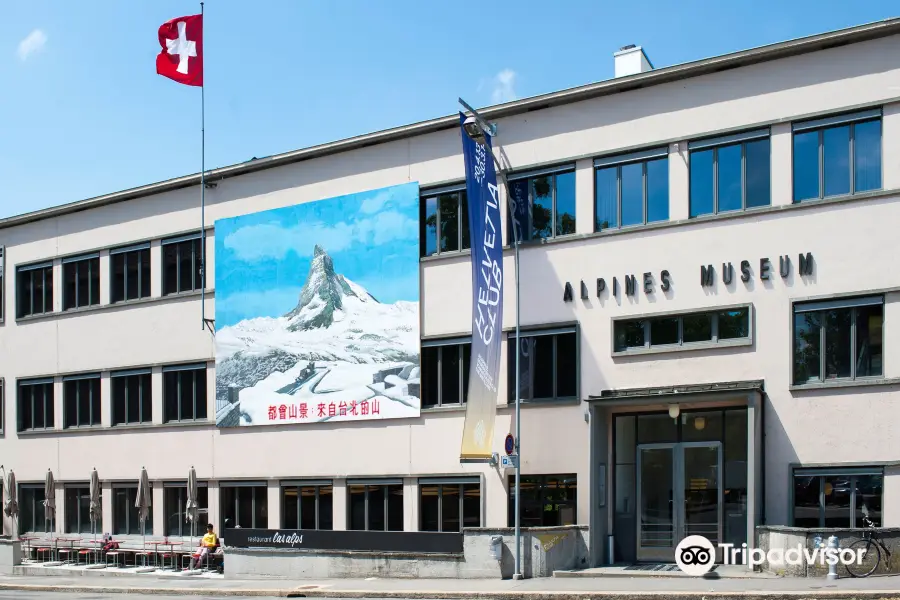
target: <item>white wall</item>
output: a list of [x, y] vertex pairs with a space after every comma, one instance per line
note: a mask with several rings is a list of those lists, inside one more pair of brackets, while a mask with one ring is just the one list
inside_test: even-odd
[[[760, 378], [766, 380], [767, 511], [770, 523], [786, 522], [787, 463], [896, 460], [899, 407], [894, 387], [790, 393], [790, 299], [900, 286], [889, 248], [896, 246], [897, 197], [890, 197], [596, 237], [579, 235], [567, 242], [522, 249], [522, 323], [539, 324], [578, 321], [581, 325], [581, 398], [605, 389]], [[463, 412], [424, 413], [421, 418], [386, 422], [281, 426], [225, 431], [205, 425], [16, 435], [13, 385], [17, 378], [214, 359], [214, 339], [200, 328], [199, 295], [160, 299], [161, 238], [199, 229], [198, 189], [189, 188], [1, 230], [0, 243], [7, 247], [6, 321], [0, 328], [0, 375], [7, 380], [6, 433], [0, 440], [0, 463], [14, 467], [21, 482], [40, 481], [49, 466], [60, 481], [85, 481], [95, 465], [103, 479], [136, 479], [143, 464], [155, 480], [183, 479], [193, 464], [200, 478], [404, 476], [484, 473], [488, 526], [506, 525], [505, 482], [494, 468], [458, 464]], [[672, 221], [688, 217], [688, 158], [685, 141], [720, 131], [772, 124], [772, 206], [791, 205], [789, 120], [800, 116], [893, 100], [900, 67], [900, 38], [893, 37], [624, 93], [500, 120], [501, 141], [512, 165], [523, 168], [577, 159], [578, 233], [590, 234], [593, 202], [592, 156], [670, 143], [670, 210]], [[209, 288], [214, 282], [213, 224], [216, 219], [412, 181], [425, 185], [463, 180], [459, 133], [453, 129], [227, 179], [207, 193]], [[15, 265], [142, 241], [152, 239], [153, 299], [145, 303], [16, 322], [13, 276]], [[756, 322], [753, 347], [618, 359], [610, 357], [611, 317], [680, 309], [697, 309], [740, 302], [753, 303]], [[578, 473], [578, 522], [589, 520], [589, 429], [582, 405], [523, 408], [523, 473]], [[470, 332], [470, 259], [465, 255], [422, 262], [423, 336]], [[623, 300], [562, 301], [564, 281], [588, 282], [650, 271], [657, 281], [661, 268], [672, 272], [672, 291]], [[755, 271], [762, 256], [775, 260], [773, 281], [700, 288], [698, 266], [750, 259]], [[900, 187], [894, 167], [900, 159], [900, 109], [889, 104], [884, 117], [884, 186]], [[777, 255], [804, 252], [814, 253], [817, 273], [808, 281], [777, 277]], [[890, 350], [900, 339], [890, 324], [899, 307], [893, 294], [887, 307], [886, 376], [900, 376], [900, 358]], [[514, 428], [509, 409], [499, 410], [494, 447]], [[504, 326], [514, 324], [514, 289], [506, 286]], [[155, 421], [160, 421], [161, 378], [157, 367], [154, 377]], [[900, 511], [900, 497], [886, 490], [886, 511]], [[206, 315], [214, 316], [214, 296], [209, 295]], [[506, 255], [505, 268], [512, 273], [512, 255]]]

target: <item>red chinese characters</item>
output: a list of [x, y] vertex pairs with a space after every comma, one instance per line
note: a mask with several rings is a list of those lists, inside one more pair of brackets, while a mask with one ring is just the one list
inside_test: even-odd
[[347, 411], [347, 404], [343, 401], [341, 401], [338, 406], [338, 412], [339, 416], [347, 416], [348, 412]]
[[302, 402], [299, 406], [299, 418], [304, 419], [308, 418], [308, 411], [307, 404]]
[[336, 406], [333, 402], [328, 404], [328, 417], [332, 417], [336, 416]]
[[358, 413], [358, 404], [356, 400], [352, 400], [350, 403], [349, 408], [349, 413], [355, 417]]
[[318, 415], [316, 416], [320, 417], [324, 417], [326, 415], [325, 411], [326, 405], [323, 403], [319, 403], [317, 409]]
[[277, 408], [274, 406], [269, 406], [268, 409], [268, 419], [271, 420], [275, 420], [277, 417]]
[[283, 404], [278, 408], [279, 418], [280, 420], [284, 420], [286, 418], [287, 406]]
[[291, 419], [297, 419], [298, 417], [298, 409], [297, 405], [293, 404], [288, 407], [288, 418]]

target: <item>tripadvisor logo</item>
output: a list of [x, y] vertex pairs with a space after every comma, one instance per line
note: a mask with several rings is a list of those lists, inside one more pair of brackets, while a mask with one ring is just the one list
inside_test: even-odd
[[[765, 552], [759, 548], [748, 548], [747, 543], [735, 548], [735, 544], [720, 543], [716, 546], [722, 550], [723, 564], [756, 566], [766, 563], [773, 566], [789, 565], [794, 566], [805, 565], [836, 565], [861, 564], [866, 552], [865, 548], [860, 550], [831, 548], [815, 548], [811, 550], [800, 545], [795, 548], [782, 549], [775, 548]], [[694, 576], [702, 576], [709, 572], [715, 564], [717, 547], [704, 536], [693, 535], [684, 538], [675, 549], [675, 562], [684, 573]]]

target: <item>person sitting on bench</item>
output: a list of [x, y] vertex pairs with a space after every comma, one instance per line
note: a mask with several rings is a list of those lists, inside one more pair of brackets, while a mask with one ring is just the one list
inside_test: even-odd
[[195, 565], [202, 565], [204, 558], [218, 546], [218, 539], [213, 529], [214, 529], [212, 524], [208, 524], [206, 533], [201, 540], [198, 553], [191, 558], [190, 566], [190, 570], [194, 570]]

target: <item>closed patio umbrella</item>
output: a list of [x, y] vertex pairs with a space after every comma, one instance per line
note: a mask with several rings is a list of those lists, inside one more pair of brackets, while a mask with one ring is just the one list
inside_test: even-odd
[[93, 538], [96, 542], [96, 522], [102, 522], [101, 492], [99, 476], [95, 467], [91, 473], [90, 479], [89, 498], [89, 515], [91, 522]]
[[138, 516], [141, 523], [143, 548], [146, 549], [145, 538], [146, 534], [145, 529], [145, 521], [149, 517], [152, 500], [151, 495], [151, 491], [148, 474], [146, 468], [142, 467], [137, 490], [135, 507], [138, 509]]
[[51, 470], [48, 469], [45, 481], [45, 486], [44, 490], [45, 498], [44, 502], [45, 512], [45, 520], [51, 521], [50, 536], [52, 540], [54, 529], [54, 521], [56, 505], [55, 500], [55, 481]]
[[4, 504], [3, 512], [12, 519], [12, 539], [18, 539], [17, 522], [18, 510], [17, 495], [16, 480], [14, 472], [10, 470], [6, 477], [5, 484], [7, 492], [7, 498]]
[[185, 517], [186, 521], [190, 522], [190, 548], [193, 548], [193, 538], [196, 522], [199, 516], [199, 509], [196, 471], [193, 466], [190, 469], [187, 482], [187, 498], [185, 510]]

